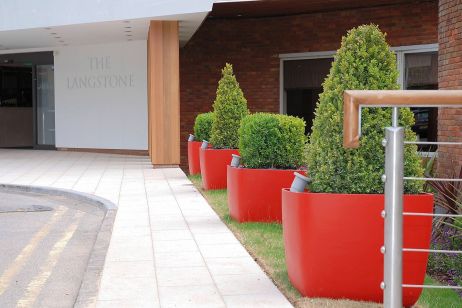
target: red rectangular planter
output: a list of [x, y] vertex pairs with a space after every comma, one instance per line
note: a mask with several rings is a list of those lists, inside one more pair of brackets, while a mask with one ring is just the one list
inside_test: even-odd
[[189, 171], [190, 175], [199, 174], [200, 174], [200, 161], [199, 152], [202, 142], [196, 141], [188, 141], [188, 161]]
[[240, 222], [282, 222], [281, 189], [290, 187], [294, 177], [295, 170], [261, 169], [238, 168], [227, 166], [227, 182], [228, 190], [227, 194], [229, 211], [232, 218]]
[[227, 185], [226, 168], [230, 163], [232, 159], [232, 154], [239, 154], [238, 149], [210, 149], [212, 148], [204, 149], [200, 148], [200, 164], [203, 188], [207, 190], [216, 189], [226, 189]]
[[[379, 250], [384, 243], [384, 219], [380, 216], [384, 206], [384, 194], [355, 194], [299, 193], [282, 190], [283, 230], [286, 259], [289, 277], [294, 286], [305, 296], [383, 302], [383, 292], [379, 285], [383, 280], [384, 257]], [[416, 216], [404, 216], [403, 237], [404, 248], [419, 248], [428, 249], [430, 245], [432, 225], [432, 217]], [[403, 283], [423, 285], [429, 253], [403, 252]], [[433, 194], [404, 195], [404, 212], [433, 213]], [[416, 303], [421, 293], [422, 288], [403, 288], [403, 305], [409, 307]]]

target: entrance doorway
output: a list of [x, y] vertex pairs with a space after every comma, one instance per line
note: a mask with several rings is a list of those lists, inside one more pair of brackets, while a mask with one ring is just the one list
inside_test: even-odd
[[0, 147], [29, 147], [33, 146], [33, 114], [32, 91], [32, 68], [28, 67], [8, 66], [0, 66]]
[[51, 52], [11, 54], [0, 55], [0, 148], [54, 148], [55, 142], [54, 87], [53, 56]]

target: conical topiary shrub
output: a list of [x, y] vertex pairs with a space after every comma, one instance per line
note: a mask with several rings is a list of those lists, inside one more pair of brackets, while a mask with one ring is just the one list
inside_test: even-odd
[[215, 101], [213, 105], [215, 120], [213, 121], [210, 141], [214, 148], [223, 148], [234, 149], [238, 147], [238, 131], [240, 124], [242, 118], [249, 114], [247, 107], [247, 102], [241, 89], [233, 73], [232, 65], [227, 63], [222, 70], [222, 77], [219, 82]]
[[[323, 91], [318, 102], [308, 147], [307, 163], [309, 175], [313, 179], [309, 189], [314, 192], [353, 193], [383, 193], [383, 184], [380, 177], [384, 172], [384, 149], [380, 141], [384, 138], [384, 128], [391, 125], [391, 108], [363, 108], [361, 122], [362, 135], [359, 149], [344, 149], [342, 145], [343, 131], [343, 90], [390, 90], [399, 88], [397, 81], [398, 74], [395, 57], [385, 40], [385, 36], [376, 25], [363, 25], [349, 31], [346, 37], [342, 37], [342, 44], [336, 55], [329, 74], [323, 85]], [[406, 176], [422, 176], [423, 171], [416, 147], [412, 145], [406, 145], [404, 157], [405, 161], [404, 172]], [[413, 113], [407, 108], [400, 108], [400, 125], [406, 128], [405, 135], [407, 140], [415, 140], [416, 136], [411, 130], [414, 120]], [[405, 181], [405, 189], [406, 193], [419, 193], [422, 189], [422, 183], [414, 181]]]

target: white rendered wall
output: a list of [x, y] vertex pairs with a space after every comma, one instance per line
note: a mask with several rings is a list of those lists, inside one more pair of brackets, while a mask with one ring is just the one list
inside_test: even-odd
[[55, 93], [56, 147], [73, 148], [126, 149], [144, 150], [148, 149], [147, 100], [147, 53], [146, 41], [133, 41], [98, 45], [74, 46], [59, 48], [55, 53]]

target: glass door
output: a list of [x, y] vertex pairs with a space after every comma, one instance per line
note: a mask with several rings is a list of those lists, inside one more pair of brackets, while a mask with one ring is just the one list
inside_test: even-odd
[[37, 125], [37, 145], [55, 146], [55, 113], [54, 90], [54, 69], [53, 65], [36, 65], [37, 87], [37, 117], [36, 121]]

